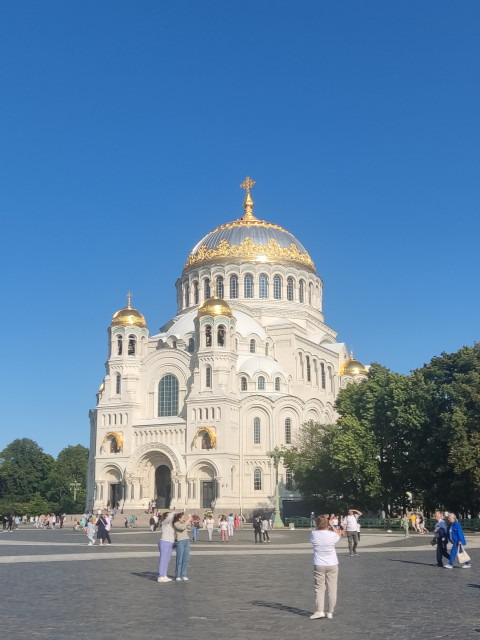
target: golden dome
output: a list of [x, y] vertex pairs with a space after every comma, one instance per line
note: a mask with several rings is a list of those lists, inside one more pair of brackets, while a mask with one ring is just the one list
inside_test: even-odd
[[232, 317], [232, 310], [226, 301], [218, 297], [214, 293], [214, 296], [204, 301], [204, 303], [199, 307], [198, 312], [198, 317], [209, 316], [221, 316]]
[[342, 364], [340, 374], [341, 376], [348, 375], [352, 376], [363, 375], [367, 375], [368, 371], [366, 367], [358, 360], [354, 359], [352, 350], [350, 354], [350, 359], [346, 361]]
[[205, 236], [194, 246], [184, 266], [184, 271], [190, 267], [221, 262], [231, 262], [236, 260], [269, 263], [295, 263], [315, 273], [315, 266], [310, 256], [305, 248], [294, 235], [279, 225], [258, 219], [253, 213], [253, 200], [250, 194], [250, 190], [256, 183], [248, 177], [240, 186], [246, 190], [246, 196], [244, 202], [244, 214], [241, 218], [219, 226]]
[[112, 319], [111, 326], [126, 326], [124, 327], [136, 326], [142, 328], [146, 328], [146, 322], [144, 316], [137, 310], [131, 307], [131, 295], [130, 291], [127, 295], [127, 307], [120, 310], [115, 313]]
[[104, 381], [103, 381], [100, 386], [98, 392], [101, 393], [104, 391], [105, 387]]

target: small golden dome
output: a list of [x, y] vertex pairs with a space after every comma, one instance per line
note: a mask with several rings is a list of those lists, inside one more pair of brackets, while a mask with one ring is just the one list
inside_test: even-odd
[[352, 376], [363, 375], [367, 375], [368, 371], [366, 367], [358, 360], [354, 359], [352, 350], [350, 354], [350, 359], [346, 361], [342, 364], [340, 374], [341, 376], [348, 375]]
[[198, 317], [209, 316], [221, 316], [232, 317], [232, 309], [225, 300], [214, 295], [214, 296], [208, 299], [199, 307], [198, 312]]
[[104, 382], [102, 382], [99, 388], [98, 392], [101, 393], [104, 391], [105, 387], [105, 386]]
[[132, 295], [129, 291], [127, 295], [127, 307], [120, 310], [115, 313], [112, 319], [111, 326], [123, 326], [127, 327], [132, 326], [136, 326], [142, 328], [146, 328], [146, 322], [144, 316], [137, 310], [131, 307], [131, 299]]

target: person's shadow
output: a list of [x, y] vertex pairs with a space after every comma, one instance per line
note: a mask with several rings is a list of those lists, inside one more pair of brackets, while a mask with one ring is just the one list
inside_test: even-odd
[[311, 612], [279, 603], [270, 602], [254, 600], [250, 604], [257, 606], [270, 608], [287, 612], [304, 617], [310, 617]]

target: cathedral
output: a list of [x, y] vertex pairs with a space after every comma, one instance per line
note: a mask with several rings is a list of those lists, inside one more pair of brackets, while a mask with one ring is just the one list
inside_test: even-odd
[[[119, 505], [128, 510], [147, 508], [153, 500], [157, 508], [172, 507], [198, 511], [214, 505], [217, 509], [249, 515], [257, 509], [269, 510], [274, 506], [276, 479], [270, 452], [276, 447], [287, 448], [294, 444], [301, 425], [310, 420], [325, 424], [336, 420], [334, 403], [339, 390], [351, 382], [364, 380], [368, 368], [347, 353], [346, 344], [336, 341], [336, 332], [323, 321], [323, 283], [306, 248], [293, 234], [278, 225], [254, 216], [251, 189], [256, 183], [248, 177], [241, 186], [245, 191], [242, 216], [209, 232], [193, 248], [176, 283], [177, 315], [152, 335], [143, 314], [131, 306], [131, 294], [127, 295], [127, 305], [114, 314], [108, 331], [108, 358], [105, 377], [97, 393], [97, 406], [90, 411], [90, 451], [87, 486], [87, 508], [93, 509]], [[300, 500], [291, 472], [279, 463], [279, 499]]]

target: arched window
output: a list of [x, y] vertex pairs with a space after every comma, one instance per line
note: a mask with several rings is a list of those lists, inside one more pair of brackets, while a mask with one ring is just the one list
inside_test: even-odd
[[270, 344], [266, 343], [265, 348], [265, 355], [268, 356], [269, 354], [269, 345]]
[[307, 382], [311, 382], [311, 369], [310, 358], [307, 354], [306, 359], [306, 374]]
[[244, 297], [247, 298], [253, 298], [253, 276], [250, 274], [246, 274], [244, 278]]
[[217, 343], [219, 347], [224, 347], [225, 345], [225, 337], [226, 333], [225, 326], [221, 325], [220, 325], [217, 330]]
[[254, 471], [254, 490], [257, 491], [262, 489], [262, 473], [261, 469], [257, 468]]
[[256, 351], [256, 344], [254, 339], [251, 339], [249, 345], [250, 354], [251, 353], [255, 353]]
[[299, 301], [300, 303], [304, 303], [305, 291], [305, 284], [303, 280], [300, 280], [299, 285]]
[[193, 354], [195, 349], [194, 338], [189, 338], [188, 343], [188, 352]]
[[121, 356], [123, 352], [123, 341], [122, 336], [119, 335], [117, 338], [117, 355]]
[[285, 486], [287, 491], [293, 491], [294, 489], [293, 475], [293, 471], [291, 469], [287, 469], [286, 471], [285, 482]]
[[199, 420], [200, 420], [204, 419], [202, 417], [202, 409], [199, 409]]
[[210, 288], [210, 281], [207, 277], [204, 281], [204, 299], [206, 300], [210, 298], [211, 297]]
[[115, 391], [118, 396], [121, 392], [121, 374], [117, 373], [116, 376], [115, 387]]
[[206, 375], [205, 379], [206, 385], [207, 388], [211, 388], [212, 384], [212, 371], [210, 366], [207, 366], [206, 369]]
[[323, 363], [321, 363], [321, 385], [324, 390], [326, 387], [326, 380], [325, 371], [325, 367]]
[[280, 391], [280, 389], [281, 381], [279, 377], [276, 377], [275, 380], [275, 391]]
[[238, 298], [238, 279], [237, 275], [232, 275], [230, 278], [230, 299], [234, 299]]
[[247, 381], [246, 377], [242, 377], [241, 380], [241, 391], [247, 391]]
[[205, 410], [205, 419], [208, 420], [209, 415], [209, 411], [207, 407]]
[[289, 301], [293, 301], [294, 299], [294, 282], [293, 277], [288, 277], [287, 282], [287, 300]]
[[291, 444], [292, 439], [291, 438], [291, 419], [286, 417], [285, 422], [285, 443], [287, 444]]
[[194, 304], [198, 304], [199, 302], [199, 286], [198, 281], [195, 281], [193, 285], [194, 289]]
[[190, 290], [188, 282], [185, 285], [185, 306], [188, 307], [189, 307], [190, 303]]
[[281, 299], [282, 295], [282, 280], [280, 276], [275, 274], [273, 282], [274, 288], [274, 299], [278, 299], [277, 300]]
[[212, 329], [211, 325], [207, 325], [205, 328], [205, 335], [206, 343], [205, 341], [206, 347], [211, 347], [212, 345]]
[[261, 440], [261, 429], [260, 418], [256, 417], [254, 420], [254, 427], [253, 440], [254, 444], [260, 444]]
[[168, 374], [161, 379], [159, 384], [158, 405], [158, 414], [160, 417], [165, 416], [178, 416], [178, 403], [179, 387], [177, 378], [170, 374]]
[[310, 305], [312, 304], [313, 292], [313, 286], [311, 282], [309, 285], [308, 297], [308, 301]]
[[258, 390], [265, 390], [265, 378], [262, 376], [261, 375], [258, 379]]
[[259, 277], [259, 297], [264, 299], [268, 298], [268, 279], [267, 275], [263, 274], [262, 273]]
[[136, 337], [133, 335], [129, 335], [128, 340], [128, 355], [131, 356], [135, 356], [136, 352]]
[[215, 410], [213, 407], [211, 410], [211, 417], [213, 421], [215, 418]]
[[216, 293], [217, 297], [223, 298], [224, 296], [224, 280], [222, 276], [218, 276], [216, 279]]

